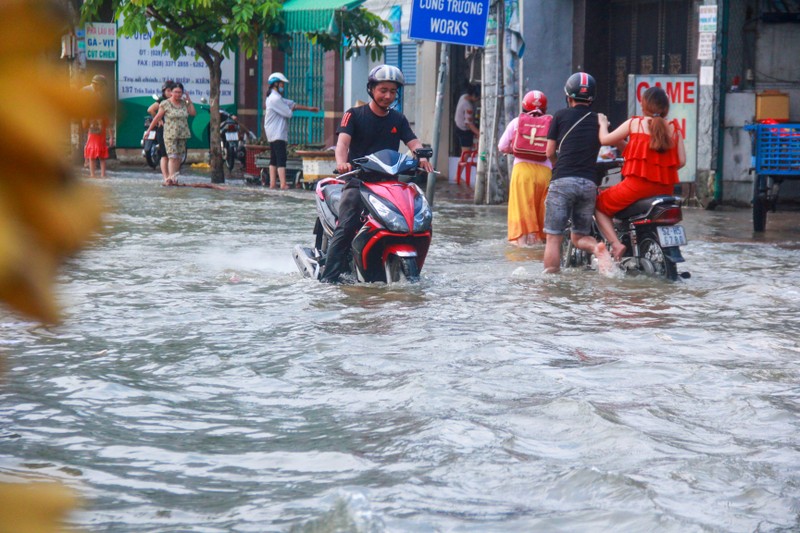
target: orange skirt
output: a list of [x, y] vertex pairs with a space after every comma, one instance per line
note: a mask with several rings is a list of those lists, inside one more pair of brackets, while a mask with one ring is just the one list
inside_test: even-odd
[[628, 176], [619, 183], [600, 192], [596, 202], [596, 209], [605, 214], [611, 216], [639, 200], [643, 198], [660, 195], [671, 195], [674, 191], [674, 184], [656, 183], [634, 176]]
[[514, 241], [527, 235], [533, 234], [542, 241], [545, 239], [544, 229], [545, 202], [552, 172], [550, 168], [539, 164], [523, 162], [516, 162], [513, 167], [509, 193], [508, 210], [508, 241]]
[[109, 153], [105, 132], [96, 134], [90, 133], [88, 135], [87, 142], [84, 149], [84, 159], [108, 159]]

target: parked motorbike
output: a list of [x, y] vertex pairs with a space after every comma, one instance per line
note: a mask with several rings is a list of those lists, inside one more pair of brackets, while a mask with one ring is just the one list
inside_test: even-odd
[[[154, 169], [158, 167], [161, 155], [160, 156], [159, 145], [157, 138], [157, 132], [154, 128], [148, 135], [146, 139], [142, 139], [141, 143], [142, 149], [142, 153], [148, 165], [149, 166]], [[145, 131], [147, 130], [152, 122], [153, 117], [149, 115], [145, 118], [144, 125]]]
[[351, 274], [361, 282], [380, 282], [395, 283], [403, 280], [417, 281], [428, 251], [432, 236], [432, 211], [421, 188], [414, 183], [408, 183], [421, 172], [418, 166], [418, 157], [432, 158], [431, 149], [417, 149], [414, 158], [392, 150], [383, 150], [353, 161], [355, 170], [339, 176], [320, 180], [315, 187], [318, 217], [314, 226], [315, 244], [313, 248], [296, 245], [292, 254], [303, 276], [318, 279], [327, 249], [337, 223], [339, 203], [346, 178], [357, 178], [362, 180], [360, 191], [366, 210], [361, 227], [351, 245]]
[[[248, 141], [256, 139], [256, 135], [239, 122], [237, 116], [229, 113], [223, 109], [220, 109], [220, 126], [219, 130], [220, 134], [220, 144], [222, 157], [229, 170], [233, 170], [237, 159], [244, 166], [246, 162], [246, 145]], [[208, 104], [208, 100], [204, 97], [199, 100], [203, 104]], [[210, 138], [210, 134], [206, 130], [207, 138]]]
[[[678, 224], [682, 219], [681, 197], [666, 195], [646, 198], [638, 201], [613, 216], [613, 223], [617, 238], [627, 247], [619, 265], [628, 273], [642, 273], [674, 281], [680, 277], [686, 279], [691, 276], [689, 272], [678, 273], [677, 264], [685, 262], [679, 247], [687, 244], [684, 228]], [[571, 243], [569, 227], [565, 232], [562, 244], [562, 267], [572, 267], [587, 266], [591, 264], [592, 255], [577, 248]], [[605, 172], [615, 172], [622, 164], [621, 158], [608, 162], [598, 163], [598, 168]], [[591, 233], [599, 241], [603, 239], [595, 222]]]
[[238, 122], [236, 115], [232, 115], [223, 110], [220, 110], [220, 131], [222, 155], [225, 162], [229, 170], [233, 170], [236, 160], [240, 161], [243, 166], [246, 160], [246, 151], [245, 146], [248, 140], [254, 140], [256, 137], [251, 131]]

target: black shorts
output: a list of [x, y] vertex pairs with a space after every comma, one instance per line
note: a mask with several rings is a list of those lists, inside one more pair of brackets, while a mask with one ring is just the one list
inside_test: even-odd
[[270, 166], [280, 167], [285, 168], [287, 161], [287, 142], [280, 140], [270, 142]]
[[474, 137], [472, 130], [462, 130], [456, 126], [455, 130], [458, 141], [460, 147], [473, 147]]

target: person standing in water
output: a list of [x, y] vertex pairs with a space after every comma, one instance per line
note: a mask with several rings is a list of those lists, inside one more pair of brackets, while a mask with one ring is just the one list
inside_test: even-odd
[[318, 108], [297, 104], [293, 101], [283, 97], [286, 87], [289, 81], [281, 72], [275, 72], [268, 77], [269, 93], [265, 103], [265, 111], [264, 128], [266, 137], [270, 145], [270, 157], [269, 170], [270, 188], [276, 189], [276, 177], [280, 182], [280, 189], [288, 189], [286, 181], [287, 150], [289, 121], [295, 110], [304, 110], [318, 112]]
[[597, 191], [596, 161], [600, 146], [598, 116], [590, 110], [596, 91], [596, 82], [592, 76], [584, 72], [576, 72], [569, 77], [564, 87], [568, 108], [556, 111], [548, 133], [547, 154], [554, 167], [545, 204], [545, 227], [546, 241], [544, 257], [544, 273], [556, 273], [560, 271], [561, 255], [561, 246], [567, 226], [572, 222], [570, 235], [573, 245], [582, 250], [595, 255], [601, 272], [610, 273], [612, 266], [611, 256], [603, 243], [599, 243], [591, 234]]
[[149, 132], [155, 128], [162, 118], [164, 119], [164, 141], [167, 151], [169, 176], [164, 180], [164, 185], [177, 185], [180, 169], [186, 149], [187, 139], [192, 138], [188, 123], [188, 116], [196, 116], [196, 110], [188, 93], [184, 93], [184, 85], [177, 81], [171, 92], [170, 97], [159, 104], [159, 110], [144, 135], [145, 140]]
[[[508, 208], [508, 242], [518, 246], [529, 246], [545, 242], [546, 237], [544, 233], [545, 201], [552, 171], [552, 163], [548, 160], [539, 160], [515, 155], [509, 191]], [[524, 114], [547, 118], [547, 99], [543, 92], [534, 89], [526, 94], [522, 102], [522, 110]], [[498, 149], [504, 153], [513, 153], [513, 144], [518, 132], [520, 117], [516, 117], [508, 125], [498, 144]]]
[[[164, 183], [168, 180], [169, 176], [168, 159], [166, 147], [164, 141], [164, 121], [162, 117], [161, 123], [156, 125], [156, 139], [159, 147], [160, 167]], [[150, 106], [147, 111], [154, 118], [160, 109], [160, 103], [170, 98], [172, 89], [175, 85], [174, 80], [166, 80], [162, 86], [162, 90], [160, 98]]]

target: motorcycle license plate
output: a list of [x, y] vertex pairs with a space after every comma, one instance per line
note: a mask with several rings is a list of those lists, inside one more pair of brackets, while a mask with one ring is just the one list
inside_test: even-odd
[[659, 241], [662, 247], [670, 247], [686, 245], [687, 242], [684, 229], [681, 225], [676, 225], [674, 226], [658, 226], [657, 229]]
[[227, 141], [238, 141], [239, 137], [237, 132], [225, 132], [225, 137]]
[[155, 140], [156, 138], [156, 131], [150, 131], [148, 134], [147, 139], [150, 140]]

